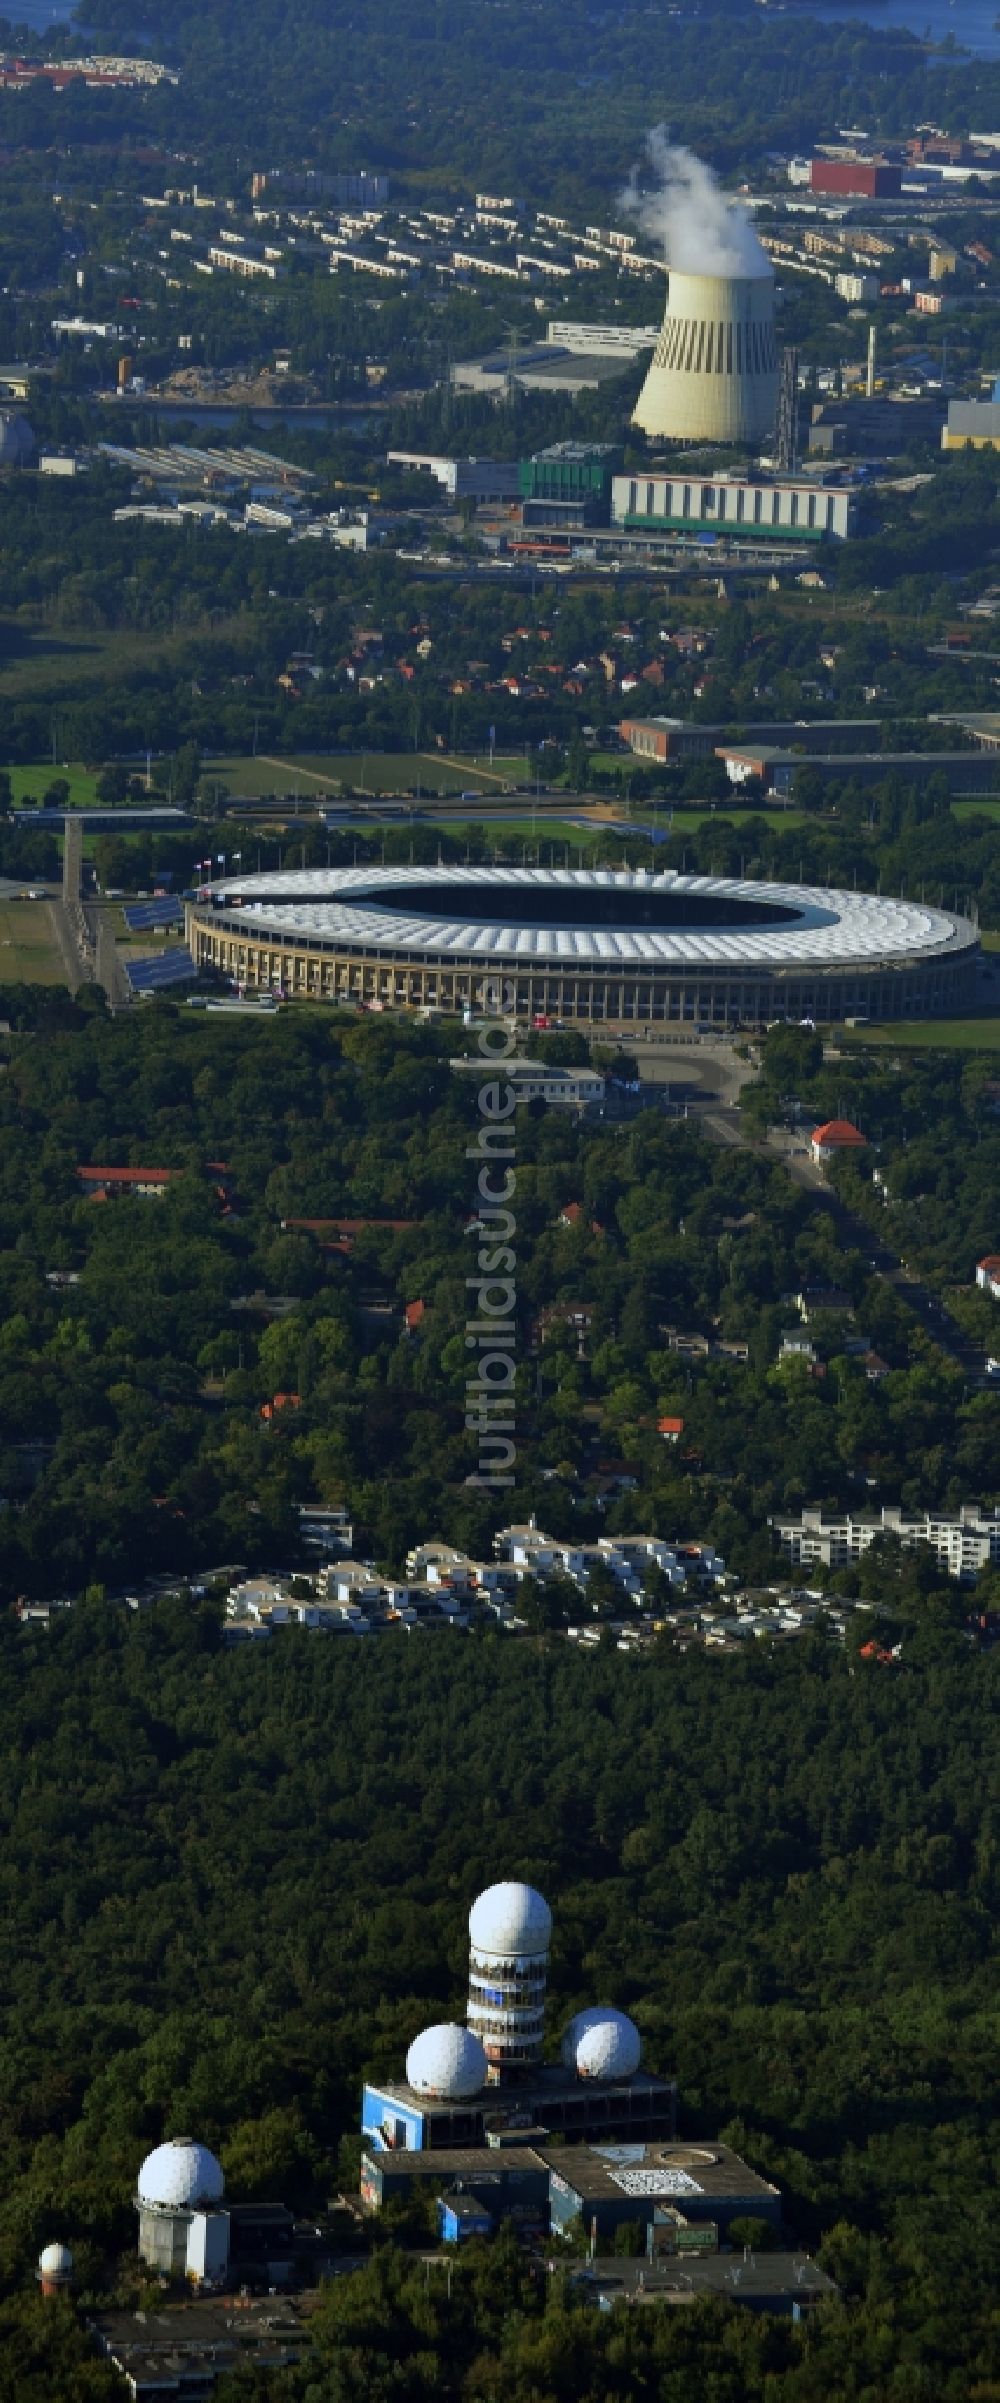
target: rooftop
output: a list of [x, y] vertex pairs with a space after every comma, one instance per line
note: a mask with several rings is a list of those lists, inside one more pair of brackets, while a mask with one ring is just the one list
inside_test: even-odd
[[816, 1145], [850, 1148], [855, 1147], [866, 1147], [866, 1138], [851, 1122], [841, 1119], [836, 1119], [825, 1123], [814, 1130], [811, 1141]]
[[773, 2206], [779, 2191], [745, 2163], [733, 2149], [720, 2142], [702, 2143], [681, 2141], [646, 2144], [577, 2145], [540, 2150], [552, 2169], [588, 2203], [621, 2198], [622, 2194], [645, 2195], [679, 2201], [699, 2195], [718, 2202], [759, 2198]]
[[765, 2307], [770, 2302], [811, 2303], [836, 2294], [838, 2289], [814, 2261], [800, 2253], [765, 2252], [751, 2255], [708, 2254], [661, 2258], [651, 2262], [614, 2258], [593, 2260], [576, 2273], [574, 2283], [595, 2301], [688, 2305], [706, 2296]]
[[203, 893], [199, 905], [247, 945], [263, 934], [388, 953], [423, 952], [445, 959], [511, 958], [526, 967], [544, 959], [580, 969], [621, 965], [789, 967], [835, 968], [905, 956], [917, 960], [962, 952], [978, 939], [969, 921], [921, 903], [843, 890], [649, 871], [469, 868], [380, 867], [302, 870], [221, 880]]

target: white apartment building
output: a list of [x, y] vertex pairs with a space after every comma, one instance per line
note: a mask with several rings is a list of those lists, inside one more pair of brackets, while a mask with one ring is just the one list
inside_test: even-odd
[[606, 354], [620, 355], [626, 364], [644, 351], [654, 349], [660, 333], [659, 325], [628, 326], [553, 319], [547, 323], [547, 341], [567, 352], [591, 356]]
[[967, 1581], [982, 1570], [1000, 1564], [1000, 1503], [962, 1505], [957, 1513], [927, 1511], [909, 1515], [898, 1505], [886, 1505], [879, 1514], [843, 1512], [826, 1515], [820, 1507], [806, 1507], [798, 1519], [773, 1518], [770, 1522], [793, 1566], [821, 1564], [836, 1570], [860, 1559], [880, 1536], [892, 1535], [907, 1549], [923, 1542], [934, 1550], [939, 1568], [949, 1575]]
[[519, 1577], [566, 1575], [584, 1591], [587, 1579], [594, 1568], [607, 1568], [633, 1601], [641, 1597], [644, 1576], [658, 1568], [673, 1586], [683, 1587], [690, 1573], [717, 1583], [725, 1576], [725, 1561], [711, 1546], [700, 1544], [671, 1544], [650, 1535], [603, 1538], [592, 1544], [553, 1538], [531, 1522], [500, 1529], [493, 1540], [500, 1559], [509, 1563]]

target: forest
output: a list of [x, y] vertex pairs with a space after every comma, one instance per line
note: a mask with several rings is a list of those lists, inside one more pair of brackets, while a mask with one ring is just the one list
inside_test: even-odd
[[639, 2397], [681, 2403], [695, 2381], [723, 2403], [871, 2403], [884, 2395], [991, 2398], [1000, 2372], [992, 2297], [999, 1802], [995, 1733], [997, 1663], [939, 1625], [901, 1670], [869, 1666], [815, 1641], [726, 1663], [670, 1653], [641, 1663], [506, 1642], [381, 1645], [362, 1661], [302, 1634], [262, 1656], [221, 1654], [212, 1617], [170, 1604], [137, 1624], [93, 1601], [36, 1644], [0, 1626], [0, 1883], [7, 1937], [0, 2019], [0, 2273], [7, 2291], [5, 2361], [44, 2361], [49, 2385], [0, 2381], [4, 2401], [107, 2393], [96, 2367], [86, 2385], [58, 2306], [43, 2329], [27, 2290], [38, 2245], [55, 2232], [75, 2246], [81, 2297], [137, 2294], [131, 2198], [138, 2161], [163, 2132], [193, 2131], [220, 2150], [232, 2199], [279, 2197], [313, 2212], [356, 2174], [358, 2089], [363, 2070], [392, 2074], [417, 2027], [462, 2008], [469, 1899], [496, 1875], [527, 1875], [550, 1899], [555, 1921], [548, 2042], [584, 1996], [605, 1995], [637, 2017], [650, 2067], [679, 2076], [685, 2133], [721, 2134], [784, 2189], [789, 2218], [841, 2286], [841, 2301], [801, 2329], [716, 2310], [604, 2322], [533, 2279], [503, 2243], [429, 2296], [425, 2271], [385, 2252], [323, 2301], [307, 2368], [273, 2391], [304, 2403], [491, 2396], [504, 2403]]

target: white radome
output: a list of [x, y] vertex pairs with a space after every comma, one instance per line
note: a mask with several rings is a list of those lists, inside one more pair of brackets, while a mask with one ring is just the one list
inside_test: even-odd
[[552, 1918], [548, 1905], [537, 1890], [522, 1882], [499, 1882], [481, 1893], [472, 1906], [469, 1921], [470, 1942], [474, 1952], [498, 1959], [546, 1955], [551, 1938]]
[[625, 2014], [610, 2006], [594, 2006], [577, 2013], [564, 2031], [561, 2048], [563, 2064], [582, 2077], [601, 2080], [629, 2077], [638, 2069], [641, 2056], [641, 2038], [635, 2023]]
[[466, 2027], [453, 2023], [440, 2023], [424, 2029], [410, 2046], [406, 2061], [406, 2082], [418, 2094], [458, 2101], [471, 2098], [485, 2087], [488, 2067], [486, 2054], [478, 2038]]
[[39, 2271], [43, 2277], [57, 2279], [68, 2279], [72, 2276], [74, 2265], [74, 2257], [69, 2247], [57, 2242], [52, 2242], [44, 2248], [39, 2258]]
[[138, 2201], [142, 2204], [155, 2208], [183, 2210], [220, 2202], [224, 2192], [224, 2176], [219, 2162], [207, 2147], [188, 2138], [178, 2138], [159, 2145], [143, 2162], [137, 2182]]

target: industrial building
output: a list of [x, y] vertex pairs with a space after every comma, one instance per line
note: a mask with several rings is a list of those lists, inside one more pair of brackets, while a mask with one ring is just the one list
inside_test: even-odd
[[521, 463], [518, 473], [524, 526], [552, 524], [577, 527], [607, 524], [610, 514], [613, 477], [622, 464], [622, 453], [615, 446], [566, 440], [547, 447]]
[[735, 2217], [753, 2216], [780, 2232], [782, 2220], [780, 2192], [725, 2145], [673, 2141], [668, 2144], [563, 2147], [549, 2156], [552, 2232], [565, 2235], [577, 2220], [596, 2239], [611, 2238], [627, 2222], [649, 2228], [659, 2205], [673, 2206], [688, 2224], [710, 2229], [717, 2242]]
[[137, 2182], [136, 2205], [139, 2217], [139, 2256], [148, 2266], [171, 2278], [189, 2278], [200, 2284], [223, 2284], [229, 2267], [229, 2213], [221, 2208], [225, 2182], [219, 2162], [206, 2147], [184, 2136], [159, 2145], [143, 2162]]
[[[593, 354], [560, 346], [554, 340], [519, 346], [514, 353], [501, 349], [479, 359], [455, 363], [450, 374], [454, 389], [488, 394], [498, 401], [505, 399], [512, 386], [530, 390], [574, 395], [599, 388], [602, 383], [621, 377], [632, 363], [632, 358], [603, 345]], [[525, 271], [510, 269], [518, 281], [527, 280]]]
[[423, 471], [432, 476], [451, 501], [469, 500], [478, 505], [516, 500], [521, 489], [518, 463], [439, 455], [430, 453], [395, 450], [387, 452], [387, 464], [411, 471]]
[[658, 2252], [650, 2261], [595, 2257], [572, 2275], [575, 2293], [607, 2312], [622, 2304], [644, 2308], [692, 2307], [700, 2301], [712, 2300], [801, 2320], [817, 2303], [838, 2294], [834, 2283], [807, 2254], [774, 2251], [755, 2253], [745, 2249], [741, 2256], [700, 2252], [694, 2258], [688, 2251], [674, 2259]]
[[596, 356], [606, 353], [619, 359], [624, 367], [647, 351], [655, 347], [660, 330], [658, 326], [613, 325], [550, 319], [547, 328], [547, 341], [566, 353]]
[[[667, 715], [654, 715], [640, 718], [629, 717], [619, 722], [618, 733], [636, 757], [661, 763], [713, 756], [732, 730], [723, 726], [704, 724]], [[783, 747], [806, 756], [855, 750], [860, 744], [878, 737], [881, 721], [868, 717], [860, 719], [768, 721], [754, 726], [747, 739], [754, 745]]]
[[627, 2224], [655, 2232], [656, 2251], [681, 2253], [717, 2250], [735, 2218], [751, 2217], [782, 2233], [781, 2193], [722, 2142], [657, 2141], [548, 2144], [539, 2131], [522, 2137], [510, 2130], [502, 2142], [418, 2152], [368, 2151], [361, 2162], [361, 2196], [366, 2208], [374, 2212], [418, 2193], [467, 2195], [497, 2225], [505, 2218], [534, 2223], [565, 2237], [580, 2223], [594, 2243], [610, 2242]]
[[405, 2080], [365, 2083], [360, 2124], [373, 2152], [417, 2154], [500, 2146], [512, 2137], [521, 2143], [555, 2132], [586, 2140], [602, 2135], [640, 2142], [674, 2135], [676, 2084], [640, 2070], [640, 2039], [632, 2020], [607, 2005], [577, 2015], [565, 2031], [561, 2064], [543, 2063], [546, 1977], [552, 1921], [548, 1906], [534, 1887], [508, 1880], [484, 1890], [471, 1909], [467, 2025], [444, 2023], [424, 2030], [408, 2048]]
[[941, 431], [941, 446], [945, 451], [972, 448], [1000, 447], [1000, 397], [982, 401], [952, 400], [948, 406], [947, 421]]
[[527, 2219], [549, 2226], [550, 2165], [547, 2156], [526, 2138], [520, 2140], [514, 2132], [506, 2143], [491, 2142], [461, 2147], [395, 2151], [373, 2147], [362, 2155], [360, 2193], [365, 2208], [375, 2213], [420, 2191], [435, 2194], [457, 2189], [466, 2193], [490, 2213], [495, 2226], [504, 2218]]
[[776, 420], [779, 364], [774, 327], [774, 280], [769, 263], [759, 273], [719, 276], [670, 271], [664, 323], [633, 416], [633, 422], [650, 438], [756, 446], [772, 437]]
[[701, 478], [689, 470], [683, 475], [613, 476], [611, 511], [613, 524], [629, 530], [666, 530], [724, 537], [731, 541], [771, 539], [816, 543], [825, 539], [842, 540], [857, 530], [857, 498], [848, 485], [827, 486], [817, 477], [764, 478], [724, 474]]
[[[689, 2271], [735, 2242], [744, 2264], [752, 2258], [745, 2240], [755, 2222], [772, 2243], [783, 2235], [780, 2194], [723, 2142], [677, 2142], [674, 2126], [676, 2085], [642, 2072], [640, 2030], [625, 2013], [603, 2003], [577, 2011], [563, 2031], [559, 2066], [541, 2061], [552, 1917], [544, 1898], [531, 1886], [514, 1881], [495, 1884], [478, 1896], [471, 1910], [467, 2025], [448, 2023], [423, 2030], [409, 2047], [405, 2084], [367, 2084], [362, 2104], [361, 2202], [372, 2213], [419, 2195], [436, 2202], [439, 2240], [454, 2246], [493, 2234], [506, 2219], [526, 2234], [565, 2237], [584, 2230], [593, 2262], [601, 2238], [612, 2244], [626, 2231], [644, 2232], [647, 2263], [659, 2270], [682, 2264], [680, 2284], [662, 2283], [664, 2299], [687, 2299], [693, 2290]], [[781, 2257], [758, 2298], [762, 2308], [793, 2309], [811, 2264]], [[731, 2289], [732, 2252], [725, 2273], [705, 2290]], [[836, 2290], [818, 2271], [810, 2295]], [[603, 2292], [591, 2297], [608, 2308]]]
[[923, 444], [937, 445], [941, 439], [946, 410], [945, 401], [932, 396], [905, 400], [860, 397], [814, 403], [807, 439], [809, 453], [829, 456], [852, 454], [893, 455]]
[[886, 199], [900, 197], [902, 189], [902, 171], [900, 167], [881, 160], [849, 158], [813, 158], [810, 168], [810, 188], [814, 193], [840, 198]]
[[940, 777], [951, 793], [970, 796], [997, 791], [997, 759], [984, 751], [880, 753], [875, 752], [804, 755], [754, 739], [739, 745], [724, 744], [716, 748], [732, 785], [760, 782], [767, 792], [789, 797], [794, 791], [796, 776], [806, 767], [825, 782], [852, 783], [865, 787], [878, 785], [893, 777], [913, 788], [922, 788]]
[[[496, 1007], [517, 1018], [556, 1017], [575, 1023], [655, 1021], [702, 1026], [765, 1025], [777, 1016], [908, 1018], [956, 1011], [974, 997], [979, 945], [978, 929], [957, 913], [872, 895], [772, 883], [646, 871], [371, 867], [297, 871], [220, 880], [186, 903], [186, 937], [197, 967], [226, 975], [242, 988], [407, 1009], [433, 1007], [458, 1014]], [[830, 770], [849, 775], [851, 762], [840, 760]]]

